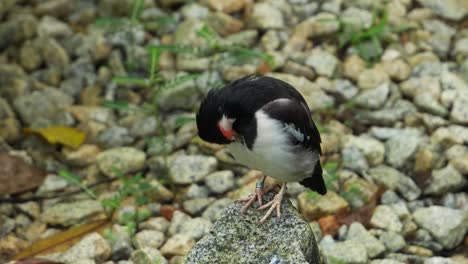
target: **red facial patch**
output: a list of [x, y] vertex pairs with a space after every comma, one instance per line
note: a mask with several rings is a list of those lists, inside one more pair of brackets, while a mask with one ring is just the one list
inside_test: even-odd
[[228, 130], [225, 130], [221, 124], [219, 123], [218, 122], [218, 127], [220, 131], [226, 139], [231, 140], [232, 140], [233, 135], [233, 131], [232, 129]]

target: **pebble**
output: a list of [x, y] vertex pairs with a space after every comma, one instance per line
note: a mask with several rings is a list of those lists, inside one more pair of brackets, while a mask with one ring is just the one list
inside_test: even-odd
[[133, 238], [133, 245], [138, 249], [149, 247], [152, 248], [160, 248], [165, 241], [165, 236], [163, 232], [155, 230], [143, 230], [137, 233], [136, 233], [134, 237]]
[[[95, 200], [83, 200], [79, 201], [70, 203], [61, 203], [48, 207], [44, 208], [42, 213], [40, 217], [41, 221], [53, 225], [70, 226], [82, 223], [86, 221], [93, 220], [104, 219], [105, 217], [104, 211], [102, 207], [100, 202]], [[70, 210], [71, 207], [74, 210]]]
[[203, 236], [209, 232], [210, 227], [213, 223], [205, 218], [197, 217], [184, 222], [181, 226], [179, 231], [181, 234], [185, 234], [190, 236], [191, 237], [196, 241], [200, 240]]
[[380, 241], [384, 244], [386, 249], [390, 252], [396, 252], [402, 249], [406, 244], [405, 239], [399, 234], [395, 232], [391, 231], [388, 231], [383, 233], [380, 237]]
[[223, 193], [233, 188], [234, 186], [234, 174], [232, 171], [226, 170], [222, 170], [224, 171], [218, 171], [210, 174], [206, 176], [205, 181], [206, 185], [210, 190], [210, 191], [214, 193], [219, 194]]
[[214, 157], [201, 155], [178, 155], [169, 163], [169, 169], [172, 180], [177, 184], [189, 184], [193, 183], [200, 182], [205, 179], [207, 175], [215, 170], [218, 164], [217, 160]]
[[[137, 249], [133, 251], [128, 264], [153, 264], [155, 263], [166, 264], [170, 263], [164, 257], [160, 251], [154, 248], [147, 247], [145, 248]], [[117, 263], [120, 264], [120, 262]]]
[[459, 173], [452, 165], [448, 165], [441, 169], [433, 171], [429, 180], [429, 185], [425, 188], [424, 192], [425, 194], [440, 195], [444, 194], [448, 192], [453, 192], [458, 190], [462, 188], [466, 183], [466, 181], [461, 173]]
[[456, 21], [462, 19], [468, 12], [468, 5], [464, 1], [450, 0], [441, 3], [436, 0], [418, 0], [419, 3], [426, 7], [431, 9], [435, 13], [445, 18]]
[[222, 213], [225, 208], [226, 207], [232, 203], [233, 203], [233, 200], [228, 198], [222, 198], [218, 200], [209, 205], [207, 209], [203, 212], [202, 217], [211, 221], [212, 222], [216, 221], [216, 220]]
[[161, 253], [164, 255], [175, 255], [182, 256], [186, 255], [195, 243], [195, 242], [192, 237], [186, 234], [176, 234], [168, 239], [161, 249]]
[[359, 149], [364, 155], [370, 166], [374, 166], [382, 163], [384, 159], [385, 149], [384, 144], [374, 138], [365, 135], [356, 137], [358, 136], [348, 135], [350, 136], [345, 136], [343, 144], [345, 148], [348, 147], [354, 147]]
[[387, 96], [388, 96], [390, 92], [389, 83], [382, 83], [384, 84], [380, 85], [373, 89], [368, 89], [363, 91], [358, 95], [354, 98], [354, 99], [358, 105], [367, 108], [374, 109], [378, 109], [382, 107], [383, 107], [387, 100]]
[[373, 258], [379, 255], [385, 251], [385, 247], [383, 243], [369, 233], [361, 223], [356, 222], [351, 224], [348, 231], [347, 236], [347, 240], [353, 240], [363, 245], [364, 245], [369, 258]]
[[365, 246], [361, 243], [353, 240], [349, 240], [342, 242], [334, 242], [330, 236], [325, 236], [320, 243], [324, 256], [330, 264], [334, 261], [339, 262], [361, 264], [367, 263], [368, 259], [367, 252]]
[[188, 212], [193, 215], [197, 215], [199, 214], [211, 204], [216, 201], [216, 198], [212, 197], [205, 197], [203, 198], [197, 198], [186, 200], [183, 203], [183, 208]]
[[366, 69], [362, 71], [359, 75], [357, 82], [358, 82], [358, 87], [363, 90], [376, 88], [381, 85], [389, 82], [389, 76], [383, 71], [378, 68], [373, 68], [375, 69]]
[[393, 231], [398, 233], [402, 231], [403, 226], [399, 218], [391, 208], [390, 206], [384, 205], [378, 205], [375, 209], [373, 214], [370, 220], [370, 224], [375, 227], [384, 229], [389, 231]]
[[271, 29], [279, 29], [284, 27], [284, 20], [282, 12], [274, 5], [267, 2], [263, 2], [259, 3], [255, 3], [252, 9], [252, 12], [249, 19], [248, 25], [252, 28], [259, 28], [264, 30]]
[[324, 196], [320, 196], [312, 199], [308, 191], [299, 194], [298, 199], [299, 209], [302, 215], [309, 221], [311, 221], [327, 215], [332, 214], [339, 212], [344, 212], [349, 209], [349, 205], [347, 201], [336, 193], [332, 191], [328, 191]]
[[70, 263], [80, 259], [91, 259], [97, 262], [97, 263], [101, 263], [105, 261], [110, 257], [111, 253], [111, 249], [109, 245], [105, 239], [101, 235], [97, 233], [91, 233], [85, 237], [65, 252], [58, 257], [61, 261]]
[[417, 209], [413, 214], [413, 216], [417, 224], [426, 229], [443, 245], [445, 249], [452, 249], [462, 241], [468, 229], [468, 213], [464, 211], [438, 206], [429, 206], [431, 207]]
[[314, 49], [309, 56], [305, 59], [305, 64], [313, 68], [317, 74], [322, 75], [327, 77], [331, 77], [333, 75], [338, 64], [338, 61], [334, 55], [326, 51], [319, 49]]
[[151, 218], [139, 224], [139, 228], [142, 229], [152, 230], [159, 231], [163, 233], [165, 233], [168, 229], [170, 225], [170, 223], [166, 218], [162, 217], [153, 217], [155, 218]]
[[144, 167], [144, 163], [146, 159], [146, 154], [142, 151], [138, 149], [131, 147], [120, 147], [118, 148], [113, 148], [102, 152], [96, 157], [96, 161], [98, 166], [102, 173], [110, 177], [117, 175], [115, 169], [120, 173], [125, 174], [138, 171]]

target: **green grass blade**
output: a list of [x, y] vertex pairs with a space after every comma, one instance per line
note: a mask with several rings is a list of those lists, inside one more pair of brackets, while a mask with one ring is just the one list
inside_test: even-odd
[[150, 81], [149, 80], [145, 78], [133, 77], [115, 77], [111, 80], [118, 85], [133, 85], [146, 87], [150, 85]]
[[105, 107], [117, 110], [121, 110], [126, 111], [130, 110], [129, 103], [125, 101], [112, 101], [106, 100], [101, 103], [102, 106]]
[[144, 0], [133, 0], [133, 2], [131, 18], [132, 23], [138, 23], [140, 14], [143, 9]]

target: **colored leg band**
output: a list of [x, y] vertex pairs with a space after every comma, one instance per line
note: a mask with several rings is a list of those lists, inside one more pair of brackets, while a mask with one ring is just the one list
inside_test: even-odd
[[264, 186], [264, 182], [262, 181], [258, 181], [256, 184], [256, 188], [263, 188]]

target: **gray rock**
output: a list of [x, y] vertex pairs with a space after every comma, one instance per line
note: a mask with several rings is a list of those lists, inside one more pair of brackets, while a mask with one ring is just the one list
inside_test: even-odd
[[309, 222], [309, 224], [311, 228], [314, 235], [315, 239], [317, 242], [321, 240], [323, 235], [319, 223], [316, 221], [312, 221], [314, 222]]
[[37, 21], [35, 17], [31, 15], [18, 15], [18, 16], [4, 23], [0, 23], [0, 49], [3, 49], [9, 45], [22, 42], [23, 41], [31, 38], [36, 35], [37, 31]]
[[[84, 200], [70, 203], [60, 203], [44, 209], [40, 217], [41, 221], [53, 225], [70, 226], [85, 222], [86, 220], [93, 219], [105, 218], [104, 211], [102, 207], [100, 202], [95, 200]], [[71, 207], [74, 210], [70, 210]]]
[[184, 223], [192, 219], [191, 218], [191, 217], [183, 212], [176, 210], [178, 211], [175, 211], [172, 218], [171, 223], [168, 230], [168, 235], [174, 235], [178, 233], [180, 233], [181, 228], [183, 224]]
[[389, 231], [400, 232], [402, 231], [403, 226], [397, 214], [392, 210], [390, 206], [384, 205], [380, 205], [375, 208], [375, 209], [370, 221], [370, 224], [375, 227], [381, 228]]
[[343, 97], [343, 98], [348, 100], [352, 98], [357, 94], [359, 90], [353, 83], [346, 79], [336, 79], [333, 86], [332, 84], [328, 90], [327, 88], [327, 92], [335, 93]]
[[135, 248], [140, 249], [148, 247], [153, 248], [157, 248], [161, 247], [165, 240], [165, 235], [161, 231], [151, 230], [143, 230], [137, 233], [136, 233], [134, 237], [133, 238], [133, 244]]
[[[282, 204], [282, 213], [281, 218], [278, 222], [273, 218], [269, 219], [262, 225], [258, 225], [258, 220], [263, 216], [264, 212], [251, 209], [244, 215], [239, 212], [242, 206], [240, 203], [233, 204], [226, 209], [212, 227], [209, 233], [198, 242], [188, 254], [186, 259], [186, 263], [222, 263], [226, 262], [247, 263], [276, 263], [280, 262], [289, 263], [319, 263], [319, 257], [318, 249], [312, 232], [308, 224], [292, 206], [288, 201]], [[267, 194], [265, 200], [269, 201], [274, 196], [271, 194]]]
[[[162, 109], [167, 111], [176, 109], [191, 110], [198, 104], [199, 100], [197, 96], [197, 88], [193, 79], [188, 79], [184, 81], [179, 83], [178, 83], [169, 89], [164, 89], [160, 94], [157, 100], [161, 108]], [[203, 65], [210, 62], [209, 58], [198, 59], [190, 58], [188, 59], [178, 58], [177, 63], [177, 68], [181, 70], [200, 71], [197, 69], [192, 68], [189, 64], [193, 64], [199, 67], [203, 70], [207, 69], [209, 65]], [[188, 61], [184, 66], [183, 60]], [[200, 61], [201, 60], [206, 60], [206, 62]]]
[[436, 0], [418, 0], [419, 3], [426, 7], [431, 9], [436, 14], [448, 19], [457, 21], [461, 19], [468, 14], [468, 5], [466, 1], [460, 0], [452, 0], [444, 1], [443, 3]]
[[398, 134], [390, 138], [385, 144], [386, 148], [386, 161], [392, 166], [397, 168], [401, 168], [404, 166], [413, 158], [423, 139], [420, 134], [421, 133], [406, 132], [403, 130]]
[[54, 17], [50, 16], [44, 16], [41, 20], [38, 25], [38, 35], [41, 37], [52, 37], [54, 38], [59, 37], [57, 38], [65, 37], [69, 36], [73, 34], [73, 32], [69, 26], [66, 23], [62, 22]]
[[132, 252], [132, 254], [130, 258], [131, 263], [134, 264], [155, 264], [153, 263], [167, 264], [169, 263], [164, 257], [158, 249], [152, 248], [147, 247], [147, 248], [138, 249]]
[[12, 142], [16, 140], [20, 137], [20, 124], [15, 115], [8, 102], [4, 99], [0, 97], [0, 138], [3, 138], [7, 142]]
[[395, 232], [391, 231], [388, 231], [383, 233], [380, 237], [381, 242], [384, 244], [386, 249], [390, 252], [396, 252], [405, 247], [406, 243], [404, 237], [399, 234]]
[[204, 185], [195, 184], [191, 184], [188, 188], [185, 194], [184, 198], [186, 199], [203, 198], [207, 198], [209, 194], [209, 189]]
[[442, 116], [446, 116], [448, 113], [447, 109], [436, 100], [431, 94], [427, 93], [422, 93], [416, 96], [415, 95], [414, 101], [415, 105], [421, 109], [421, 110], [426, 111], [432, 114]]
[[449, 258], [440, 257], [436, 256], [437, 257], [433, 257], [427, 258], [424, 262], [424, 264], [454, 264], [458, 263]]
[[206, 176], [205, 181], [206, 184], [211, 191], [218, 194], [223, 193], [230, 189], [234, 187], [234, 174], [233, 172], [228, 170], [223, 170], [225, 171], [220, 171], [212, 173]]
[[347, 147], [342, 150], [342, 157], [343, 167], [357, 172], [362, 172], [368, 169], [369, 167], [368, 163], [365, 157], [361, 151], [356, 147], [351, 146], [353, 147]]
[[374, 138], [364, 135], [358, 137], [349, 135], [351, 136], [345, 136], [343, 146], [346, 147], [354, 147], [359, 149], [363, 153], [367, 160], [370, 165], [373, 166], [377, 165], [383, 162], [384, 158], [385, 148], [384, 144]]
[[170, 163], [169, 168], [170, 174], [174, 183], [179, 184], [188, 184], [202, 181], [207, 175], [215, 170], [218, 164], [216, 159], [212, 157], [200, 155], [177, 155]]
[[223, 198], [218, 200], [213, 203], [203, 212], [202, 217], [207, 219], [213, 222], [217, 220], [221, 215], [226, 207], [232, 203], [234, 201], [228, 198]]
[[429, 41], [434, 50], [439, 56], [444, 57], [447, 55], [450, 50], [451, 46], [451, 39], [456, 34], [456, 30], [444, 23], [438, 20], [424, 20], [422, 23], [425, 30], [426, 30], [432, 33], [432, 35]]
[[104, 233], [111, 247], [111, 251], [112, 259], [128, 259], [130, 256], [133, 250], [131, 243], [130, 233], [128, 231], [127, 227], [117, 224], [113, 224], [110, 233]]
[[375, 68], [371, 69], [366, 69], [362, 71], [358, 78], [358, 87], [363, 90], [376, 88], [381, 85], [390, 81], [389, 77], [386, 72], [379, 68]]
[[202, 19], [208, 15], [210, 10], [206, 7], [196, 3], [185, 4], [181, 9], [181, 15], [187, 19]]
[[5, 0], [0, 6], [0, 20], [5, 13], [6, 13], [16, 4], [17, 0]]
[[[320, 245], [321, 249], [325, 259], [326, 259], [327, 263], [345, 263], [362, 264], [367, 263], [368, 257], [365, 246], [357, 241], [351, 240], [346, 241], [342, 242], [336, 242], [328, 235], [322, 239]], [[312, 262], [315, 263], [320, 263], [318, 262]]]
[[139, 227], [141, 229], [154, 230], [159, 231], [163, 233], [165, 233], [168, 229], [170, 225], [170, 222], [163, 217], [154, 217], [156, 218], [151, 218], [140, 224]]
[[131, 144], [134, 140], [134, 139], [130, 134], [127, 128], [118, 126], [113, 126], [104, 130], [97, 136], [95, 140], [97, 144], [98, 144], [104, 148], [113, 148], [120, 147], [122, 146]]
[[369, 258], [373, 258], [385, 251], [385, 247], [383, 243], [369, 233], [362, 224], [358, 222], [354, 222], [354, 223], [350, 225], [347, 235], [347, 240], [352, 240], [362, 244], [366, 249]]
[[105, 261], [109, 258], [111, 253], [111, 249], [109, 245], [105, 239], [101, 235], [97, 233], [91, 233], [65, 252], [60, 255], [59, 260], [68, 263], [73, 262], [82, 259], [90, 259], [96, 261], [97, 263], [101, 263]]
[[146, 158], [146, 154], [142, 151], [135, 148], [129, 147], [122, 147], [118, 148], [115, 148], [104, 151], [99, 154], [96, 159], [97, 164], [102, 173], [106, 174], [108, 176], [116, 176], [116, 170], [121, 173], [125, 174], [130, 172], [134, 172], [142, 169]]
[[30, 94], [19, 97], [14, 100], [14, 108], [19, 114], [22, 120], [31, 127], [45, 127], [53, 125], [73, 125], [73, 119], [71, 115], [63, 110], [72, 105], [72, 98], [58, 90], [51, 88], [47, 88], [42, 91], [36, 91]]
[[354, 100], [356, 101], [358, 105], [368, 108], [374, 109], [378, 109], [382, 107], [386, 101], [387, 97], [388, 96], [390, 92], [389, 83], [382, 83], [384, 84], [380, 85], [373, 89], [368, 89], [363, 91], [358, 95], [356, 96]]
[[203, 198], [196, 198], [187, 200], [183, 202], [183, 206], [186, 211], [193, 215], [197, 215], [200, 213], [211, 204], [215, 201], [216, 201], [216, 198], [212, 197], [207, 197]]
[[59, 191], [64, 189], [69, 186], [70, 183], [62, 177], [59, 176], [54, 174], [50, 174], [46, 176], [46, 177], [39, 188], [37, 192], [38, 193], [45, 193]]
[[53, 67], [58, 70], [63, 71], [68, 67], [70, 61], [70, 57], [64, 48], [59, 42], [54, 39], [50, 38], [45, 38], [40, 41], [42, 56], [45, 62], [49, 67]]
[[372, 13], [366, 10], [361, 9], [354, 7], [350, 7], [345, 10], [344, 10], [340, 16], [341, 21], [351, 26], [352, 26], [354, 30], [361, 30], [369, 28], [372, 24]]
[[255, 3], [253, 7], [251, 15], [248, 23], [251, 28], [259, 28], [264, 30], [267, 29], [278, 29], [284, 27], [284, 20], [282, 12], [274, 5], [266, 2], [264, 3]]
[[367, 174], [372, 180], [378, 184], [381, 184], [392, 190], [396, 190], [406, 199], [411, 201], [416, 199], [421, 193], [421, 191], [411, 178], [403, 174], [399, 171], [391, 167], [384, 165], [380, 165], [369, 170]]
[[176, 234], [168, 239], [161, 249], [161, 253], [164, 255], [171, 255], [182, 256], [186, 255], [193, 246], [195, 242], [192, 237], [186, 234]]
[[466, 181], [461, 173], [459, 173], [452, 165], [448, 165], [443, 168], [432, 172], [429, 184], [424, 191], [425, 194], [441, 195], [448, 192], [452, 192], [456, 191], [460, 189], [465, 185]]
[[397, 260], [389, 259], [375, 259], [371, 261], [370, 264], [403, 264], [405, 263]]
[[453, 106], [451, 111], [450, 116], [454, 121], [461, 124], [468, 125], [468, 111], [466, 106], [468, 105], [468, 93], [465, 89], [464, 91], [460, 90], [458, 93], [458, 95], [455, 99], [453, 103]]
[[331, 77], [335, 71], [336, 66], [337, 67], [338, 63], [338, 59], [332, 54], [328, 52], [321, 49], [314, 49], [308, 58], [306, 59], [305, 64], [314, 68], [314, 69], [319, 75], [323, 75], [329, 77]]
[[438, 206], [432, 206], [427, 208], [420, 208], [413, 213], [413, 216], [417, 224], [426, 229], [443, 245], [445, 249], [451, 249], [457, 246], [463, 239], [468, 229], [468, 213], [464, 211]]
[[212, 224], [212, 222], [206, 219], [199, 217], [197, 217], [183, 222], [180, 228], [180, 233], [189, 235], [191, 237], [196, 241], [200, 239], [206, 234], [209, 232], [210, 227]]

